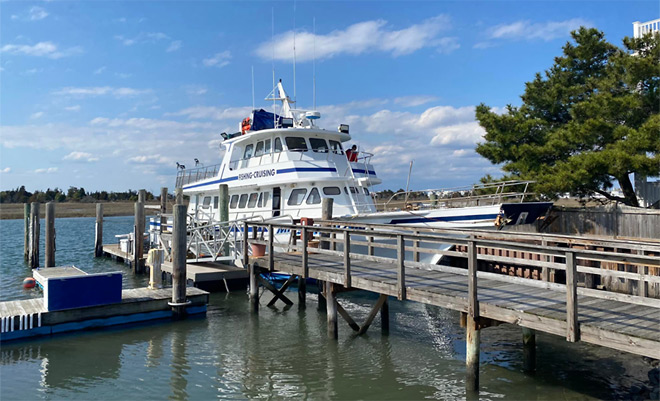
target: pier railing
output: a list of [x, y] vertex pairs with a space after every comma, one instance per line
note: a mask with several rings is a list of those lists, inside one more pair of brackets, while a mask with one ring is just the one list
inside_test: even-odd
[[[578, 295], [660, 309], [660, 299], [649, 298], [648, 286], [660, 286], [660, 243], [639, 243], [602, 239], [587, 239], [579, 240], [575, 237], [554, 235], [490, 232], [482, 230], [423, 229], [361, 224], [333, 221], [322, 222], [317, 226], [245, 222], [245, 230], [267, 230], [268, 240], [243, 238], [245, 242], [264, 243], [268, 250], [268, 268], [273, 271], [278, 247], [273, 240], [273, 231], [279, 229], [290, 230], [300, 239], [281, 251], [293, 251], [301, 254], [303, 277], [309, 277], [309, 259], [312, 254], [327, 254], [339, 256], [343, 262], [343, 286], [349, 287], [363, 276], [352, 273], [351, 260], [357, 260], [397, 264], [396, 294], [392, 294], [405, 301], [407, 292], [410, 288], [405, 277], [412, 269], [444, 272], [468, 277], [469, 291], [464, 296], [468, 299], [467, 313], [479, 318], [478, 307], [477, 280], [485, 279], [564, 293], [566, 297], [566, 321], [558, 321], [554, 327], [545, 327], [544, 331], [566, 336], [569, 342], [580, 340], [578, 305]], [[610, 292], [605, 289], [588, 288], [588, 283], [579, 283], [578, 274], [585, 276], [606, 276], [638, 282], [638, 289], [635, 295]], [[544, 270], [543, 279], [519, 277], [478, 270], [485, 264], [504, 264], [520, 266], [532, 266]], [[422, 254], [440, 255], [461, 261], [463, 267], [420, 262]], [[491, 316], [487, 317], [505, 321], [514, 320], [526, 327], [534, 328], [534, 318], [520, 323], [521, 316]], [[598, 268], [603, 263], [623, 267], [623, 271]], [[554, 276], [555, 282], [548, 280], [548, 271], [562, 272]], [[617, 344], [614, 348], [630, 350], [626, 344]]]

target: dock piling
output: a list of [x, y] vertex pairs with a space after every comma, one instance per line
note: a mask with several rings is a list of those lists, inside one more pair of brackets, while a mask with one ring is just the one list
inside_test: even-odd
[[96, 207], [96, 213], [95, 236], [95, 244], [94, 249], [95, 257], [99, 257], [103, 256], [103, 204], [97, 202]]
[[140, 202], [144, 204], [146, 201], [146, 190], [144, 189], [140, 189], [138, 193], [138, 202]]
[[466, 391], [478, 391], [479, 383], [480, 340], [479, 314], [479, 310], [477, 288], [477, 275], [478, 261], [477, 248], [473, 239], [468, 242], [467, 254], [468, 268], [468, 310], [466, 322]]
[[30, 268], [37, 268], [39, 265], [39, 247], [40, 225], [40, 220], [39, 211], [40, 207], [39, 203], [35, 202], [31, 203], [30, 216], [30, 224], [29, 247], [29, 264]]
[[133, 262], [133, 271], [135, 275], [143, 272], [143, 265], [141, 261], [143, 258], [143, 250], [145, 225], [144, 212], [144, 202], [135, 202], [135, 209], [134, 232]]
[[259, 306], [259, 300], [258, 271], [258, 267], [254, 263], [248, 264], [249, 280], [249, 296], [251, 307], [253, 312], [258, 312]]
[[523, 337], [523, 370], [526, 372], [534, 372], [536, 368], [536, 350], [535, 335], [535, 331], [531, 329], [523, 327], [522, 329]]
[[185, 205], [177, 204], [174, 208], [173, 233], [172, 242], [172, 300], [171, 304], [174, 318], [179, 319], [185, 317], [186, 297], [187, 270], [186, 263], [187, 233], [187, 217]]
[[384, 334], [390, 333], [389, 332], [390, 323], [389, 318], [389, 303], [388, 298], [390, 297], [386, 297], [382, 305], [380, 310], [381, 320], [381, 332]]
[[30, 226], [30, 203], [24, 203], [24, 259], [26, 262], [29, 261], [29, 256]]
[[55, 267], [56, 236], [55, 227], [55, 202], [49, 202], [46, 204], [45, 217], [45, 222], [46, 226], [45, 235], [45, 267]]
[[175, 191], [175, 204], [184, 204], [183, 197], [183, 192], [182, 188], [176, 188]]
[[338, 312], [336, 296], [333, 283], [326, 281], [325, 284], [326, 306], [327, 308], [327, 326], [328, 338], [334, 340], [338, 339], [338, 329], [337, 312]]
[[167, 213], [167, 209], [168, 187], [161, 187], [160, 198], [160, 212], [161, 216], [160, 221], [160, 233], [166, 231], [167, 225], [167, 217], [164, 215]]

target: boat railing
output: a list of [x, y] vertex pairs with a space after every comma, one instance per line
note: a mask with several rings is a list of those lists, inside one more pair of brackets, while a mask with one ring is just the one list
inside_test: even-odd
[[175, 188], [181, 188], [186, 185], [200, 181], [217, 176], [220, 170], [221, 163], [216, 165], [204, 166], [192, 169], [180, 169], [177, 173]]
[[412, 191], [401, 191], [394, 194], [383, 203], [377, 205], [381, 210], [404, 209], [417, 209], [451, 207], [461, 207], [494, 205], [507, 202], [513, 202], [522, 203], [527, 198], [534, 194], [528, 191], [529, 185], [535, 181], [508, 180], [500, 182], [477, 184], [470, 186], [439, 189], [431, 189]]
[[[270, 164], [274, 164], [286, 161], [301, 161], [305, 160], [316, 161], [322, 160], [331, 161], [336, 156], [343, 155], [340, 151], [334, 150], [292, 149], [277, 151], [261, 154], [258, 156], [253, 156], [236, 160], [229, 163], [229, 169], [234, 171], [246, 168], [252, 168]], [[308, 156], [311, 154], [316, 155], [317, 156]], [[257, 160], [253, 162], [252, 160]]]

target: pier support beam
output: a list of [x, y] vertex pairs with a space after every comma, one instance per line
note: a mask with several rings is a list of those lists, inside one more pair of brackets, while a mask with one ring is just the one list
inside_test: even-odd
[[30, 203], [24, 203], [24, 259], [26, 262], [29, 261], [29, 256], [30, 226]]
[[531, 329], [526, 328], [522, 327], [523, 341], [523, 370], [530, 373], [535, 371], [536, 367], [536, 352], [535, 331]]
[[30, 268], [37, 268], [39, 265], [39, 248], [40, 226], [40, 219], [39, 212], [40, 206], [38, 202], [34, 202], [31, 204], [30, 215], [30, 224], [29, 247], [29, 258], [28, 262]]
[[386, 297], [382, 305], [380, 310], [381, 320], [381, 331], [384, 335], [389, 333], [390, 324], [389, 309], [389, 304], [388, 297]]
[[468, 314], [467, 316], [466, 335], [466, 390], [470, 392], [478, 391], [479, 383], [480, 344], [480, 332], [478, 322], [478, 320]]
[[54, 267], [55, 265], [56, 238], [55, 227], [55, 202], [49, 202], [46, 204], [45, 217], [46, 228], [45, 233], [45, 267]]
[[187, 217], [185, 205], [174, 205], [174, 212], [172, 246], [172, 300], [171, 304], [174, 318], [179, 319], [185, 317], [186, 305], [186, 293], [187, 271], [186, 260], [187, 238]]
[[249, 263], [247, 267], [249, 274], [249, 293], [250, 305], [253, 312], [258, 312], [259, 306], [259, 293], [258, 278], [259, 274], [258, 271], [258, 267], [253, 263]]
[[[133, 271], [135, 275], [143, 272], [143, 265], [141, 261], [143, 257], [144, 248], [143, 250], [145, 225], [144, 212], [144, 202], [136, 202], [135, 205], [134, 234], [133, 261]], [[142, 193], [143, 189], [139, 192]], [[185, 221], [184, 226], [185, 228]]]
[[94, 251], [95, 257], [99, 257], [103, 256], [103, 204], [97, 202], [96, 207], [96, 213], [95, 236], [95, 240]]
[[336, 295], [334, 291], [334, 287], [333, 283], [326, 281], [325, 284], [325, 289], [327, 312], [327, 330], [328, 338], [336, 340], [338, 337], [337, 307]]

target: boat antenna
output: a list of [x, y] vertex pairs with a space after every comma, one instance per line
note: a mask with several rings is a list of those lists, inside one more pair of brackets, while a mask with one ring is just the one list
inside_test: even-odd
[[316, 41], [315, 28], [315, 16], [313, 19], [313, 110], [316, 110], [316, 84], [315, 65], [315, 45]]
[[254, 67], [252, 64], [251, 68], [252, 78], [252, 109], [255, 110], [255, 97], [254, 78]]
[[272, 50], [272, 69], [273, 91], [273, 110], [274, 128], [276, 125], [276, 102], [274, 93], [275, 89], [275, 73], [274, 62], [275, 54], [274, 31], [274, 6], [271, 10], [272, 12], [271, 36]]
[[409, 188], [410, 178], [413, 166], [413, 160], [411, 160], [410, 163], [409, 171], [407, 180], [405, 196], [404, 205], [407, 205], [409, 193]]
[[295, 42], [296, 36], [296, 1], [294, 0], [293, 15], [293, 74], [294, 104], [297, 99], [296, 98], [296, 40]]

